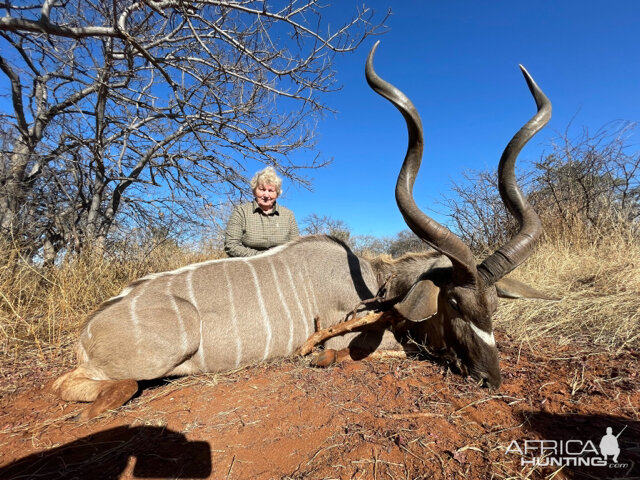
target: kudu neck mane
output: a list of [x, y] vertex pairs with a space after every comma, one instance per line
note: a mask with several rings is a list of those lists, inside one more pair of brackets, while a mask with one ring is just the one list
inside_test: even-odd
[[420, 253], [409, 253], [395, 259], [384, 256], [376, 257], [368, 260], [376, 276], [379, 287], [382, 287], [389, 277], [387, 293], [385, 297], [390, 300], [395, 299], [400, 295], [406, 294], [415, 282], [421, 280], [430, 280], [437, 285], [450, 280], [452, 273], [452, 267], [449, 258], [435, 251]]

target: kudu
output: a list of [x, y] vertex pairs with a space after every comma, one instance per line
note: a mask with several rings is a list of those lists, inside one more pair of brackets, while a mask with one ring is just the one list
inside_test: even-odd
[[[520, 230], [511, 240], [476, 267], [471, 251], [460, 239], [418, 209], [411, 193], [422, 158], [423, 138], [421, 122], [416, 109], [403, 93], [377, 76], [372, 66], [377, 43], [368, 56], [365, 75], [370, 86], [398, 108], [405, 118], [409, 133], [408, 149], [396, 185], [397, 204], [408, 226], [436, 251], [426, 254], [410, 255], [394, 261], [358, 258], [345, 244], [326, 236], [304, 237], [251, 258], [233, 258], [203, 262], [173, 271], [149, 275], [130, 284], [120, 295], [104, 302], [85, 324], [77, 346], [78, 367], [54, 381], [53, 389], [65, 400], [94, 402], [77, 417], [82, 421], [123, 404], [136, 393], [139, 380], [230, 370], [245, 364], [291, 354], [314, 332], [314, 319], [319, 319], [320, 329], [342, 321], [359, 302], [376, 296], [384, 283], [387, 293], [381, 304], [408, 319], [404, 332], [436, 351], [456, 358], [463, 371], [495, 388], [501, 381], [491, 318], [497, 304], [497, 282], [526, 259], [542, 229], [538, 217], [522, 195], [516, 183], [514, 171], [516, 157], [524, 145], [550, 118], [550, 103], [523, 67], [523, 72], [539, 111], [512, 139], [499, 162], [499, 186], [504, 203], [520, 223]], [[329, 341], [331, 347], [369, 343], [369, 351], [396, 341], [388, 332], [375, 331], [361, 334], [354, 340], [337, 337]], [[518, 282], [506, 283], [508, 297], [526, 295]]]

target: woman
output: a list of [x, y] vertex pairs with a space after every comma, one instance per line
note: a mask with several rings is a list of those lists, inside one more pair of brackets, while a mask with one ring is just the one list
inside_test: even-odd
[[283, 244], [298, 237], [299, 231], [293, 212], [277, 203], [276, 199], [281, 193], [282, 180], [271, 166], [256, 173], [250, 183], [254, 196], [254, 200], [237, 206], [233, 210], [226, 229], [224, 247], [227, 254], [232, 257], [252, 256], [275, 246]]

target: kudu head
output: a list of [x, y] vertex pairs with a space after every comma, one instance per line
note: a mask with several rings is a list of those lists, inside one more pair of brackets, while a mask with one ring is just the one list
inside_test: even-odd
[[463, 374], [467, 374], [495, 389], [502, 383], [492, 325], [492, 316], [498, 306], [496, 283], [523, 262], [529, 255], [542, 230], [539, 218], [518, 187], [515, 176], [515, 161], [522, 148], [550, 120], [551, 104], [526, 70], [520, 67], [537, 105], [537, 113], [519, 130], [506, 147], [499, 163], [499, 191], [504, 204], [519, 223], [519, 229], [513, 238], [477, 266], [470, 248], [452, 232], [425, 214], [417, 207], [412, 194], [414, 182], [420, 166], [423, 150], [423, 134], [421, 120], [413, 104], [401, 91], [378, 76], [373, 69], [373, 58], [379, 42], [376, 42], [368, 57], [366, 67], [366, 77], [371, 88], [395, 105], [405, 118], [409, 132], [408, 149], [396, 184], [396, 202], [407, 224], [417, 236], [450, 260], [451, 267], [436, 269], [418, 281], [397, 308], [408, 319], [421, 322], [425, 338], [421, 339], [432, 350], [436, 350], [455, 361]]

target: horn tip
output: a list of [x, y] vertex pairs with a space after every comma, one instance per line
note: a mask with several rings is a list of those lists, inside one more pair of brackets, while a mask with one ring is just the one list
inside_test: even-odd
[[518, 65], [523, 75], [528, 79], [533, 79], [531, 75], [525, 67], [521, 64]]
[[543, 108], [547, 111], [549, 116], [550, 114], [551, 104], [548, 99], [544, 93], [537, 84], [532, 76], [522, 64], [519, 64], [519, 68], [520, 68], [522, 72], [530, 91], [534, 97], [537, 106], [539, 110]]
[[372, 60], [373, 57], [380, 43], [380, 40], [377, 40], [372, 47], [370, 51], [368, 56], [368, 60]]

